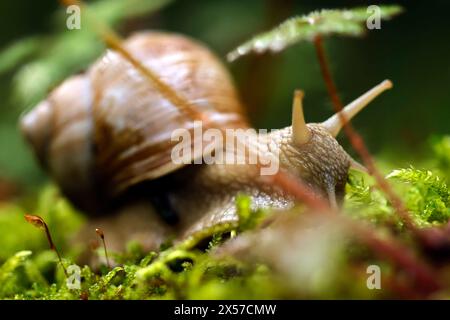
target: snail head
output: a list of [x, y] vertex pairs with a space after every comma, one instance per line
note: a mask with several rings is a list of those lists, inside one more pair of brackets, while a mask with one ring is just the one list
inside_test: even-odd
[[315, 190], [325, 192], [323, 196], [329, 199], [331, 205], [336, 206], [343, 198], [345, 185], [350, 167], [362, 171], [367, 171], [363, 166], [354, 160], [337, 142], [336, 138], [345, 123], [349, 121], [382, 92], [392, 87], [391, 81], [385, 80], [346, 106], [338, 113], [321, 123], [305, 123], [303, 111], [303, 92], [299, 90], [294, 92], [292, 122], [291, 126], [271, 133], [280, 151], [280, 166], [300, 178]]

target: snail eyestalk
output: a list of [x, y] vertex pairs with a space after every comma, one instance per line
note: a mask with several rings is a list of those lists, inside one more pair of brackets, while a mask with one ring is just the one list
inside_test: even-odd
[[48, 242], [51, 250], [53, 250], [57, 255], [60, 264], [63, 270], [66, 277], [67, 278], [68, 276], [67, 271], [62, 261], [61, 255], [54, 244], [52, 237], [47, 224], [46, 223], [43, 218], [39, 217], [41, 216], [25, 214], [24, 218], [25, 217], [26, 221], [38, 228], [43, 229], [47, 237]]
[[109, 260], [107, 249], [105, 241], [105, 237], [103, 232], [100, 228], [96, 228], [95, 230], [98, 236], [101, 238], [103, 245], [106, 261], [108, 268], [112, 268], [111, 267]]
[[349, 104], [340, 112], [335, 114], [331, 117], [322, 123], [322, 124], [332, 136], [336, 137], [342, 128], [344, 124], [342, 120], [346, 122], [350, 121], [357, 114], [375, 98], [383, 92], [388, 89], [392, 88], [392, 82], [389, 80], [385, 80]]
[[299, 90], [295, 90], [294, 95], [293, 101], [292, 122], [292, 138], [295, 145], [301, 145], [308, 142], [310, 138], [310, 132], [307, 126], [304, 118], [303, 107], [303, 99], [304, 95], [303, 91]]

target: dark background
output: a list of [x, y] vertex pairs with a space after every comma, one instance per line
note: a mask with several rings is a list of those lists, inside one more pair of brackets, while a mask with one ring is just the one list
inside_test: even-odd
[[[372, 30], [363, 38], [331, 37], [325, 41], [328, 56], [332, 64], [335, 79], [344, 103], [349, 102], [384, 79], [389, 78], [394, 82], [394, 89], [384, 94], [354, 120], [355, 128], [363, 135], [371, 151], [380, 158], [388, 158], [401, 165], [407, 165], [427, 155], [430, 136], [449, 134], [450, 106], [450, 22], [449, 18], [450, 6], [444, 1], [398, 1], [406, 8], [404, 13], [390, 21], [383, 21], [381, 30]], [[179, 0], [150, 15], [128, 21], [117, 28], [123, 36], [137, 29], [161, 29], [187, 34], [204, 42], [224, 59], [226, 53], [255, 34], [271, 28], [288, 17], [308, 13], [313, 10], [325, 8], [340, 8], [381, 4], [364, 1], [223, 0]], [[228, 65], [234, 77], [240, 93], [255, 126], [265, 128], [280, 128], [290, 124], [292, 92], [296, 88], [301, 88], [306, 92], [305, 109], [307, 122], [320, 122], [332, 114], [332, 108], [320, 72], [313, 45], [305, 42], [296, 45], [277, 55], [248, 56]], [[23, 110], [32, 107], [11, 98], [15, 69], [0, 75], [0, 179], [7, 179], [26, 186], [33, 185], [42, 180], [44, 176], [38, 167], [16, 128], [17, 120]], [[55, 26], [54, 12], [64, 10], [56, 1], [46, 0], [32, 1], [0, 1], [0, 50], [13, 42], [30, 35], [45, 34], [51, 35], [54, 30], [65, 26]], [[71, 60], [73, 52], [65, 52], [65, 59]], [[341, 137], [342, 144], [350, 150], [345, 138]], [[80, 65], [78, 72], [86, 66]]]

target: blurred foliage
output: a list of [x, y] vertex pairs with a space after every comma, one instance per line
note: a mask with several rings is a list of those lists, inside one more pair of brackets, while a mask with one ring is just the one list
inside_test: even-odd
[[[436, 136], [431, 142], [433, 147], [434, 157], [434, 161], [436, 166], [445, 176], [450, 177], [450, 136], [445, 136], [440, 138]], [[446, 180], [450, 183], [449, 179]]]
[[[37, 36], [18, 41], [2, 51], [0, 55], [0, 74], [8, 71], [21, 64], [14, 77], [13, 95], [19, 105], [26, 106], [33, 105], [45, 97], [46, 92], [70, 75], [87, 67], [94, 59], [98, 57], [105, 48], [104, 44], [99, 41], [98, 37], [92, 29], [93, 26], [86, 26], [87, 22], [84, 13], [81, 14], [81, 29], [68, 31], [64, 28], [66, 16], [65, 12], [59, 11], [54, 18], [58, 27], [53, 35]], [[130, 1], [112, 0], [99, 0], [90, 5], [91, 10], [95, 13], [95, 19], [112, 26], [116, 26], [129, 19], [145, 15], [157, 10], [172, 1], [168, 0], [134, 0]], [[70, 53], [70, 59], [66, 58]]]
[[17, 289], [15, 283], [19, 281], [20, 274], [16, 273], [16, 271], [19, 267], [23, 265], [26, 260], [32, 253], [31, 251], [20, 251], [8, 259], [0, 268], [0, 296], [7, 296], [13, 294]]
[[[229, 61], [233, 61], [242, 56], [251, 53], [249, 52], [262, 53], [268, 51], [276, 52], [284, 50], [287, 47], [305, 40], [311, 41], [318, 36], [326, 36], [331, 34], [335, 34], [345, 36], [359, 36], [363, 34], [367, 31], [366, 22], [374, 12], [365, 7], [344, 10], [324, 10], [313, 12], [304, 16], [291, 18], [284, 22], [274, 29], [259, 35], [241, 45], [227, 55]], [[401, 12], [403, 8], [395, 6], [379, 6], [379, 19], [389, 19]]]

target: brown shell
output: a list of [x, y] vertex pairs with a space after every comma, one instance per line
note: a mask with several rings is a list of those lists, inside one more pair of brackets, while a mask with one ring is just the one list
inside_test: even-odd
[[92, 142], [93, 123], [91, 115], [92, 95], [89, 79], [83, 75], [77, 75], [66, 80], [49, 94], [48, 98], [36, 106], [21, 119], [21, 129], [34, 150], [41, 163], [51, 174], [62, 190], [77, 206], [87, 209], [95, 207], [95, 186], [92, 176], [92, 165], [93, 161]]
[[[108, 196], [113, 196], [142, 181], [158, 178], [183, 166], [174, 164], [171, 158], [172, 146], [178, 142], [170, 142], [173, 130], [181, 128], [192, 129], [194, 120], [183, 113], [157, 90], [151, 81], [119, 54], [110, 50], [84, 74], [68, 80], [50, 94], [48, 98], [22, 119], [22, 129], [34, 146], [39, 157], [46, 165], [64, 191], [76, 204], [80, 204], [80, 190], [87, 190], [83, 196], [92, 196], [91, 189], [99, 190]], [[232, 128], [248, 126], [235, 90], [227, 72], [218, 59], [206, 48], [192, 40], [180, 35], [156, 32], [140, 32], [127, 39], [123, 46], [138, 60], [153, 71], [180, 96], [210, 120], [209, 126], [217, 128]], [[63, 173], [59, 168], [64, 163], [83, 165], [78, 174], [75, 170]], [[82, 122], [88, 130], [71, 130], [73, 122]], [[85, 150], [73, 144], [83, 141]], [[43, 114], [45, 118], [39, 125], [35, 124]], [[86, 134], [91, 134], [89, 142], [86, 142]], [[86, 175], [90, 176], [90, 182], [85, 181]], [[193, 159], [203, 154], [193, 154]], [[41, 112], [44, 104], [46, 112]]]

